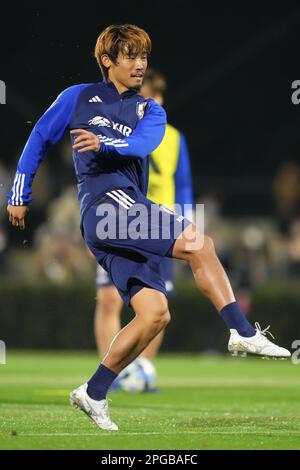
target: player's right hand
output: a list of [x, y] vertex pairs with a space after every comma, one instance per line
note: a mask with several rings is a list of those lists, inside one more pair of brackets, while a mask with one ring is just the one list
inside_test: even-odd
[[16, 206], [8, 205], [7, 208], [9, 219], [9, 221], [12, 225], [20, 228], [20, 230], [24, 230], [25, 228], [25, 217], [27, 213], [29, 210], [28, 206]]
[[71, 134], [76, 136], [74, 139], [74, 145], [71, 147], [74, 149], [78, 149], [78, 152], [83, 153], [81, 152], [93, 151], [98, 152], [100, 148], [100, 143], [99, 139], [94, 133], [87, 131], [83, 129], [74, 129], [70, 131]]

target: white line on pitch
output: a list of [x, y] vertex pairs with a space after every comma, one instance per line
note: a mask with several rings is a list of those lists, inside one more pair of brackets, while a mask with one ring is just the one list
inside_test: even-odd
[[[256, 430], [248, 431], [244, 431], [241, 430], [237, 431], [185, 431], [184, 434], [198, 435], [219, 434], [229, 435], [242, 434], [256, 434], [260, 435], [287, 434], [300, 434], [300, 430], [290, 430], [282, 431], [278, 430], [270, 431], [254, 431]], [[102, 436], [100, 431], [99, 433], [34, 433], [26, 434], [18, 433], [18, 436], [27, 437], [51, 437], [58, 436], [56, 437], [65, 436], [82, 436], [80, 437], [89, 436]], [[122, 430], [119, 434], [113, 433], [102, 434], [103, 435], [108, 436], [129, 435], [177, 435], [179, 432], [122, 432]]]

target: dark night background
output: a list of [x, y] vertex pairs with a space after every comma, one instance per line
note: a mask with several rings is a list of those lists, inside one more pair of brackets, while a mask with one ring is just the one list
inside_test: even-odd
[[[169, 84], [165, 105], [169, 121], [181, 129], [187, 137], [192, 158], [194, 191], [200, 200], [204, 193], [211, 192], [217, 193], [223, 202], [223, 210], [227, 215], [244, 214], [269, 214], [272, 210], [271, 186], [273, 175], [285, 160], [299, 160], [300, 140], [300, 107], [291, 103], [291, 83], [300, 77], [299, 68], [300, 6], [295, 2], [285, 2], [280, 5], [265, 2], [255, 6], [211, 5], [205, 8], [199, 3], [186, 1], [166, 2], [105, 2], [56, 6], [7, 7], [1, 13], [1, 50], [0, 79], [5, 81], [7, 86], [7, 104], [0, 106], [1, 159], [11, 171], [15, 169], [17, 158], [32, 127], [27, 121], [35, 122], [62, 89], [77, 83], [99, 81], [99, 72], [92, 52], [98, 33], [107, 25], [116, 22], [131, 22], [145, 28], [152, 38], [153, 50], [150, 64], [166, 74]], [[48, 155], [49, 164], [53, 171], [59, 173], [60, 163], [53, 149]]]

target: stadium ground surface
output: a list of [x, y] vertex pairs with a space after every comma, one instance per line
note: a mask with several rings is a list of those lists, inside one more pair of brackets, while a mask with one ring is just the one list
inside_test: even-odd
[[88, 378], [97, 366], [98, 361], [95, 353], [45, 352], [8, 352], [7, 364], [0, 367], [0, 449], [143, 449], [300, 449], [300, 366], [292, 365], [290, 361], [267, 361], [251, 358], [211, 357], [184, 355], [161, 355], [156, 362], [159, 375], [158, 384], [162, 391], [157, 394], [128, 394], [121, 392], [110, 394], [110, 406], [112, 418], [119, 424], [120, 431], [116, 433], [99, 431], [87, 417], [70, 406], [68, 400], [69, 392]]

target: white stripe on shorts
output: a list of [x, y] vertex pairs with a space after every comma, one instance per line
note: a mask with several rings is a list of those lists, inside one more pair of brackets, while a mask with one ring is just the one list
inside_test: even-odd
[[122, 202], [119, 197], [117, 197], [113, 194], [112, 194], [109, 192], [106, 193], [106, 194], [116, 201], [126, 209], [128, 209], [132, 206], [128, 204], [130, 203], [128, 202]]
[[134, 203], [136, 202], [123, 191], [120, 189], [116, 190], [130, 201], [130, 202]]
[[111, 192], [119, 199], [123, 201], [123, 202], [131, 207], [133, 204], [126, 198], [119, 194], [116, 190], [112, 190]]

